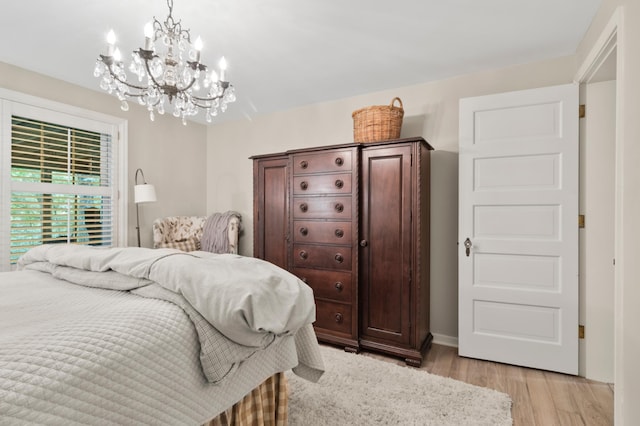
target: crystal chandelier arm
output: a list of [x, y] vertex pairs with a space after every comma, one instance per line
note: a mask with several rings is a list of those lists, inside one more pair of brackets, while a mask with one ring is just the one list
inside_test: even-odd
[[[137, 52], [138, 54], [144, 61], [147, 74], [153, 83], [154, 86], [159, 87], [163, 87], [155, 78], [152, 73], [149, 64], [151, 60], [155, 57], [158, 55], [154, 55], [153, 56], [152, 51], [146, 51], [142, 52], [142, 48], [141, 50]], [[145, 52], [145, 55], [141, 54]], [[147, 56], [146, 53], [150, 53]]]
[[223, 98], [225, 92], [228, 87], [229, 86], [227, 82], [223, 82], [227, 84], [222, 85], [223, 90], [221, 94], [213, 97], [200, 97], [193, 95], [191, 95], [192, 98], [198, 101], [204, 101], [202, 102], [212, 101]]
[[[112, 66], [114, 62], [112, 57], [108, 56], [100, 55], [102, 62], [106, 65], [110, 75], [117, 81], [129, 87], [139, 90], [143, 91], [148, 89], [148, 85], [147, 87], [135, 85], [123, 80], [113, 71]], [[136, 94], [127, 93], [128, 96], [140, 96], [142, 95]]]

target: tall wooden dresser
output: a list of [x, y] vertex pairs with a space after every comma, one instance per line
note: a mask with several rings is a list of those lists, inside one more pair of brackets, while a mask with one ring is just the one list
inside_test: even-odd
[[430, 152], [433, 148], [421, 137], [365, 144], [348, 144], [293, 150], [283, 153], [250, 157], [254, 162], [254, 255], [274, 263], [292, 272], [314, 289], [317, 317], [314, 325], [318, 340], [342, 346], [351, 352], [364, 348], [402, 357], [410, 365], [420, 365], [424, 354], [433, 339], [429, 329], [429, 232]]

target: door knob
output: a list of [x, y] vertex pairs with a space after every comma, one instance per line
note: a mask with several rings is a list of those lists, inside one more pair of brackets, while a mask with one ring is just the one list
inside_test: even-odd
[[470, 250], [472, 246], [472, 242], [471, 241], [469, 238], [466, 238], [466, 240], [464, 242], [466, 256], [469, 257], [470, 255]]

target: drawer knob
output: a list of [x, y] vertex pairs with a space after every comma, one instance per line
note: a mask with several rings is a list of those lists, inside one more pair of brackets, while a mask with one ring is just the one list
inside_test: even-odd
[[335, 322], [338, 323], [342, 323], [343, 321], [343, 315], [340, 313], [336, 313], [334, 316]]
[[338, 212], [342, 212], [344, 209], [344, 207], [342, 203], [336, 203], [335, 208], [336, 211]]
[[305, 261], [308, 257], [308, 253], [305, 251], [301, 251], [299, 254], [300, 258], [304, 259]]
[[335, 255], [334, 259], [339, 263], [343, 263], [344, 259], [344, 257], [339, 253]]
[[344, 164], [344, 160], [340, 157], [337, 157], [335, 160], [335, 164], [339, 166], [342, 166]]
[[300, 184], [300, 188], [303, 190], [306, 190], [308, 187], [308, 182], [304, 181], [303, 180]]
[[341, 292], [342, 291], [344, 286], [343, 285], [341, 282], [336, 282], [335, 285], [336, 290], [339, 292]]
[[300, 162], [300, 166], [303, 170], [304, 169], [308, 168], [308, 162], [304, 160]]
[[335, 181], [335, 184], [336, 188], [343, 188], [344, 184], [344, 182], [340, 179], [339, 179]]
[[306, 203], [301, 203], [300, 205], [300, 209], [302, 212], [306, 212], [308, 209], [308, 204]]
[[336, 229], [335, 232], [335, 236], [339, 238], [342, 238], [344, 235], [344, 231], [341, 229]]
[[361, 240], [360, 242], [360, 246], [362, 247], [366, 247], [368, 244], [367, 240]]
[[304, 227], [301, 227], [299, 232], [300, 232], [301, 235], [306, 236], [308, 235], [308, 228]]

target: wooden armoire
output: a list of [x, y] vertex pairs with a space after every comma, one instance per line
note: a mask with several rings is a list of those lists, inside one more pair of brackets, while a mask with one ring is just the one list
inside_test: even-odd
[[316, 320], [314, 326], [318, 339], [356, 352], [363, 348], [402, 357], [410, 365], [419, 366], [432, 338], [429, 328], [429, 274], [430, 152], [433, 148], [422, 138], [409, 138], [389, 141], [361, 144], [354, 143], [293, 150], [282, 153], [253, 156], [254, 176], [254, 256], [271, 262], [295, 274], [313, 288], [316, 301]]

